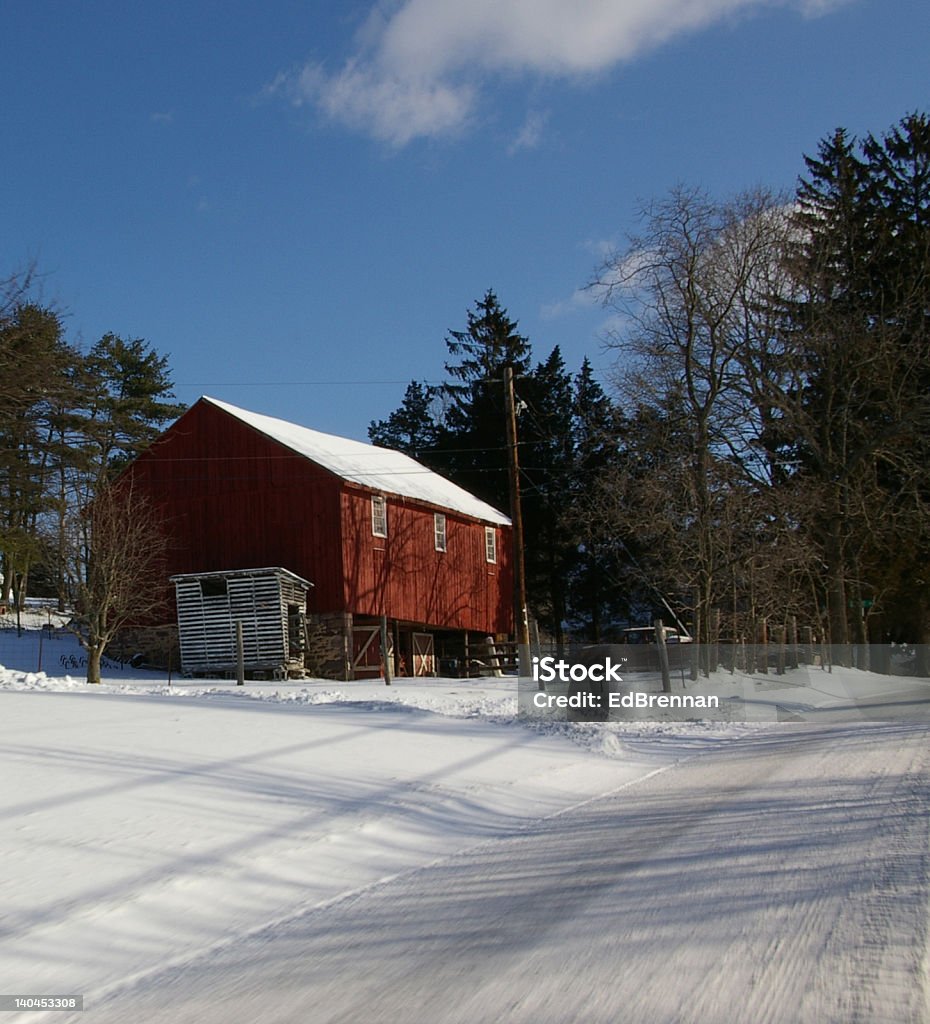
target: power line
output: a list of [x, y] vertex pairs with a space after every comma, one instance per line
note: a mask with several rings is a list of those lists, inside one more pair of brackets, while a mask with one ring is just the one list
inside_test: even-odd
[[[291, 379], [280, 381], [249, 381], [227, 382], [173, 382], [172, 388], [221, 388], [254, 387], [315, 386], [343, 386], [388, 385], [393, 386], [408, 385], [412, 382], [408, 379], [402, 380], [354, 380], [350, 379], [330, 380], [295, 380]], [[440, 386], [442, 381], [417, 381], [430, 386]]]

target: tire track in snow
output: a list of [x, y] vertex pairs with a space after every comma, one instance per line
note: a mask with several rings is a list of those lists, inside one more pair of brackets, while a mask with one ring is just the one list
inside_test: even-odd
[[570, 1019], [641, 1024], [782, 1024], [927, 1020], [923, 968], [927, 919], [927, 729], [904, 725], [784, 728], [667, 769], [613, 794], [540, 821], [513, 838], [495, 841], [403, 874], [136, 984], [114, 996], [94, 1019], [218, 1023], [234, 1011], [238, 1019], [410, 1022], [559, 1022]]

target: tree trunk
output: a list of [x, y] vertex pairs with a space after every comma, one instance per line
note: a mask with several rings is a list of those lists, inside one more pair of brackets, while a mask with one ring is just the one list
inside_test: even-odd
[[12, 570], [10, 561], [8, 556], [4, 555], [0, 561], [0, 589], [0, 604], [7, 605], [11, 605], [12, 591]]
[[101, 662], [104, 648], [100, 645], [87, 648], [87, 667], [86, 682], [89, 684], [101, 684]]
[[832, 662], [848, 667], [850, 662], [845, 562], [843, 555], [840, 521], [834, 520], [831, 524], [827, 550], [827, 612], [831, 645], [833, 649]]

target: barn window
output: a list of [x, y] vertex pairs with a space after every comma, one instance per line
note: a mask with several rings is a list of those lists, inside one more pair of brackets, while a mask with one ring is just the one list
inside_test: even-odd
[[372, 533], [374, 536], [383, 537], [387, 537], [386, 504], [384, 496], [373, 495], [371, 499]]
[[446, 524], [446, 518], [444, 514], [434, 513], [434, 532], [435, 550], [442, 552], [447, 551]]
[[486, 559], [489, 563], [497, 563], [497, 553], [496, 532], [494, 528], [490, 527], [485, 527], [485, 537]]
[[216, 578], [205, 577], [200, 580], [201, 593], [203, 597], [217, 597], [226, 596], [227, 592], [227, 581], [224, 577]]

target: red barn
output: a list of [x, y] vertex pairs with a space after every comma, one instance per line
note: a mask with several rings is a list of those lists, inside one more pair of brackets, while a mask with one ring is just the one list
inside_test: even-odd
[[437, 652], [468, 644], [468, 634], [499, 637], [512, 631], [511, 529], [508, 517], [404, 454], [320, 432], [203, 397], [126, 470], [135, 492], [147, 495], [162, 511], [170, 538], [169, 575], [278, 565], [314, 583], [307, 602], [312, 631], [329, 638], [331, 671], [349, 676], [380, 671], [381, 657], [378, 630], [382, 615], [387, 617], [395, 672], [431, 675]]

